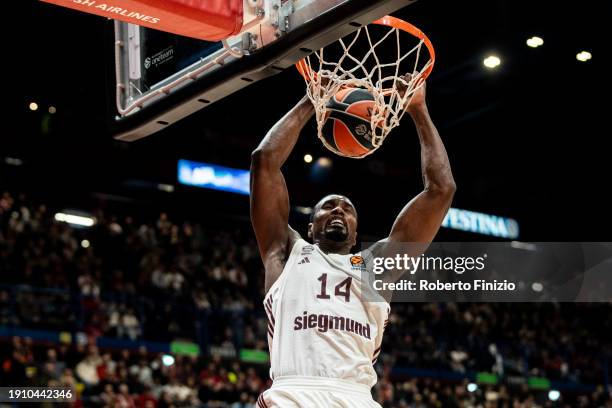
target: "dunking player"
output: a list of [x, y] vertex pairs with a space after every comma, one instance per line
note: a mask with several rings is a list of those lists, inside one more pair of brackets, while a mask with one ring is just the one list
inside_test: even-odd
[[[273, 126], [252, 155], [251, 170], [251, 217], [265, 270], [265, 309], [268, 319], [268, 340], [271, 358], [272, 387], [258, 398], [258, 407], [273, 408], [381, 407], [372, 400], [370, 390], [377, 380], [373, 366], [378, 356], [390, 308], [388, 302], [369, 302], [365, 300], [364, 288], [359, 284], [362, 259], [359, 254], [353, 255], [349, 251], [356, 245], [357, 211], [349, 198], [339, 195], [326, 196], [315, 205], [307, 233], [313, 244], [306, 241], [288, 225], [289, 198], [281, 167], [293, 149], [302, 128], [314, 112], [309, 98], [305, 97]], [[403, 208], [392, 227], [389, 236], [380, 242], [398, 242], [429, 243], [436, 234], [451, 203], [455, 187], [448, 158], [442, 141], [428, 113], [424, 86], [414, 94], [406, 108], [416, 125], [421, 147], [421, 161], [424, 189]]]

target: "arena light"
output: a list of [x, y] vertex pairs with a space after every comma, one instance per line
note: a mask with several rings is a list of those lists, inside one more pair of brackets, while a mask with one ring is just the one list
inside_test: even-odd
[[81, 246], [84, 248], [89, 248], [90, 246], [90, 241], [85, 239], [81, 241]]
[[536, 251], [538, 250], [537, 245], [533, 244], [534, 243], [529, 243], [517, 241], [512, 241], [510, 245], [511, 245], [512, 248], [519, 249], [527, 251]]
[[544, 43], [543, 39], [539, 37], [535, 36], [534, 36], [526, 40], [527, 45], [532, 48], [536, 48], [542, 46]]
[[69, 214], [60, 212], [57, 212], [54, 217], [56, 221], [60, 222], [64, 222], [73, 225], [77, 226], [90, 227], [94, 225], [96, 221], [94, 217], [85, 216], [73, 214]]
[[319, 157], [312, 166], [310, 170], [310, 178], [312, 182], [319, 183], [323, 183], [324, 181], [329, 179], [333, 164], [332, 160], [327, 157]]
[[173, 365], [175, 361], [174, 357], [173, 356], [168, 354], [164, 354], [162, 357], [162, 363], [166, 366], [168, 367]]
[[38, 108], [38, 104], [35, 102], [31, 102], [29, 105], [29, 109], [32, 111], [36, 111]]
[[559, 391], [557, 390], [550, 390], [548, 394], [548, 396], [549, 400], [554, 401], [558, 401], [561, 395]]
[[576, 59], [581, 62], [586, 62], [592, 59], [592, 55], [590, 52], [586, 51], [582, 51], [576, 55]]
[[50, 106], [48, 109], [48, 111], [50, 114], [54, 114], [58, 111], [57, 110], [54, 106]]
[[326, 157], [320, 157], [317, 161], [316, 163], [319, 167], [324, 168], [330, 168], [332, 165], [332, 160]]
[[468, 392], [472, 393], [478, 390], [478, 385], [475, 383], [471, 383], [467, 384], [467, 388], [466, 386]]
[[313, 160], [313, 156], [309, 154], [305, 154], [307, 155], [304, 155], [304, 162], [307, 163], [311, 163]]
[[484, 66], [490, 69], [494, 69], [498, 67], [501, 63], [501, 59], [497, 56], [493, 55], [491, 55], [486, 58], [483, 61]]
[[5, 157], [5, 163], [8, 165], [15, 166], [19, 166], [23, 165], [23, 161], [21, 159], [12, 157]]
[[175, 189], [173, 185], [160, 183], [157, 186], [158, 189], [165, 192], [170, 193], [174, 192]]
[[294, 208], [297, 212], [302, 214], [305, 215], [310, 215], [312, 212], [312, 208], [310, 207], [299, 206], [295, 206]]

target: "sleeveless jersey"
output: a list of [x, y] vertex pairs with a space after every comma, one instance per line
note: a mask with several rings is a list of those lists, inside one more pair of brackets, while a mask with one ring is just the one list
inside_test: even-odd
[[268, 342], [271, 360], [270, 378], [274, 379], [283, 376], [311, 376], [348, 380], [372, 387], [378, 380], [373, 366], [380, 351], [384, 328], [387, 324], [390, 307], [368, 284], [362, 284], [362, 274], [366, 274], [364, 261], [360, 254], [341, 255], [324, 253], [318, 246], [299, 239], [294, 245], [281, 275], [269, 290], [264, 299], [264, 306], [268, 319]]

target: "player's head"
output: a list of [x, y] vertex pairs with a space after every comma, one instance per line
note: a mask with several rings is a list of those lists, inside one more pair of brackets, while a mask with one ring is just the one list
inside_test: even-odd
[[325, 197], [318, 202], [315, 206], [312, 213], [308, 231], [308, 235], [315, 243], [320, 242], [328, 242], [337, 245], [345, 244], [348, 249], [356, 244], [357, 214], [355, 207], [351, 201], [346, 197], [338, 194], [333, 194]]

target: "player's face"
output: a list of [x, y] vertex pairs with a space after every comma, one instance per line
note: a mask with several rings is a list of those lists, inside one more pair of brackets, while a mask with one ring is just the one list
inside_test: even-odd
[[356, 242], [357, 214], [354, 206], [348, 198], [340, 195], [331, 195], [322, 199], [314, 208], [315, 213], [310, 227], [309, 236], [316, 242], [322, 239], [337, 242], [345, 242], [353, 246]]

